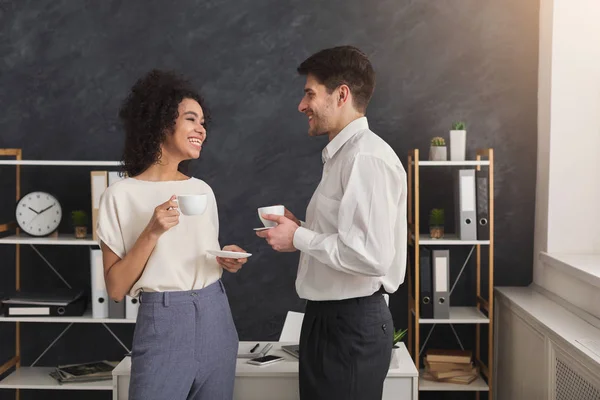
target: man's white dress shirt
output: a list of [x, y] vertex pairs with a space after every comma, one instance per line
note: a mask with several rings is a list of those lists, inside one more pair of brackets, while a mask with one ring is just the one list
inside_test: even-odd
[[307, 207], [306, 220], [294, 235], [293, 244], [301, 253], [296, 282], [296, 289], [301, 298], [309, 300], [339, 300], [371, 295], [382, 286], [389, 293], [395, 292], [404, 280], [406, 267], [407, 227], [407, 193], [406, 172], [395, 152], [387, 143], [369, 129], [366, 117], [360, 117], [349, 124], [323, 149], [322, 156], [324, 165], [322, 178]]

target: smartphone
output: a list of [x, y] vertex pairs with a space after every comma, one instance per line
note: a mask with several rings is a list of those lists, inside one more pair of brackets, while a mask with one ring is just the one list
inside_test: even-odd
[[267, 355], [265, 356], [259, 357], [251, 359], [247, 361], [250, 364], [257, 365], [261, 366], [271, 364], [280, 361], [281, 361], [285, 358], [279, 356], [271, 355]]

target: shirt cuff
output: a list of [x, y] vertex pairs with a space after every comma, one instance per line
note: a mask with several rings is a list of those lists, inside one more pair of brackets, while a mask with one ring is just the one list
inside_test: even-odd
[[318, 234], [303, 227], [299, 227], [294, 233], [293, 242], [294, 247], [300, 251], [307, 252], [310, 244], [314, 238]]

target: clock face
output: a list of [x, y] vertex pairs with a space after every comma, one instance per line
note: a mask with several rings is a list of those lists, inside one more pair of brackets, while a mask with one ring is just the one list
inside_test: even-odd
[[59, 226], [62, 216], [62, 211], [59, 201], [53, 196], [45, 192], [32, 192], [21, 198], [16, 207], [16, 219], [19, 226], [23, 231], [33, 236], [46, 236], [54, 232]]

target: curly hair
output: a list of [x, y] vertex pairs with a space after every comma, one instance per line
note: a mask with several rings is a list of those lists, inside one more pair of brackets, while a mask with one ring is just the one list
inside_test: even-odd
[[[173, 133], [178, 115], [178, 108], [181, 101], [187, 98], [197, 101], [203, 110], [206, 124], [210, 117], [204, 100], [199, 93], [193, 88], [188, 80], [173, 72], [153, 69], [134, 84], [130, 92], [120, 108], [119, 115], [125, 131], [125, 145], [122, 160], [124, 170], [130, 177], [138, 175], [161, 159], [161, 144], [165, 141], [167, 134]], [[180, 165], [179, 170], [186, 169], [186, 165]]]

